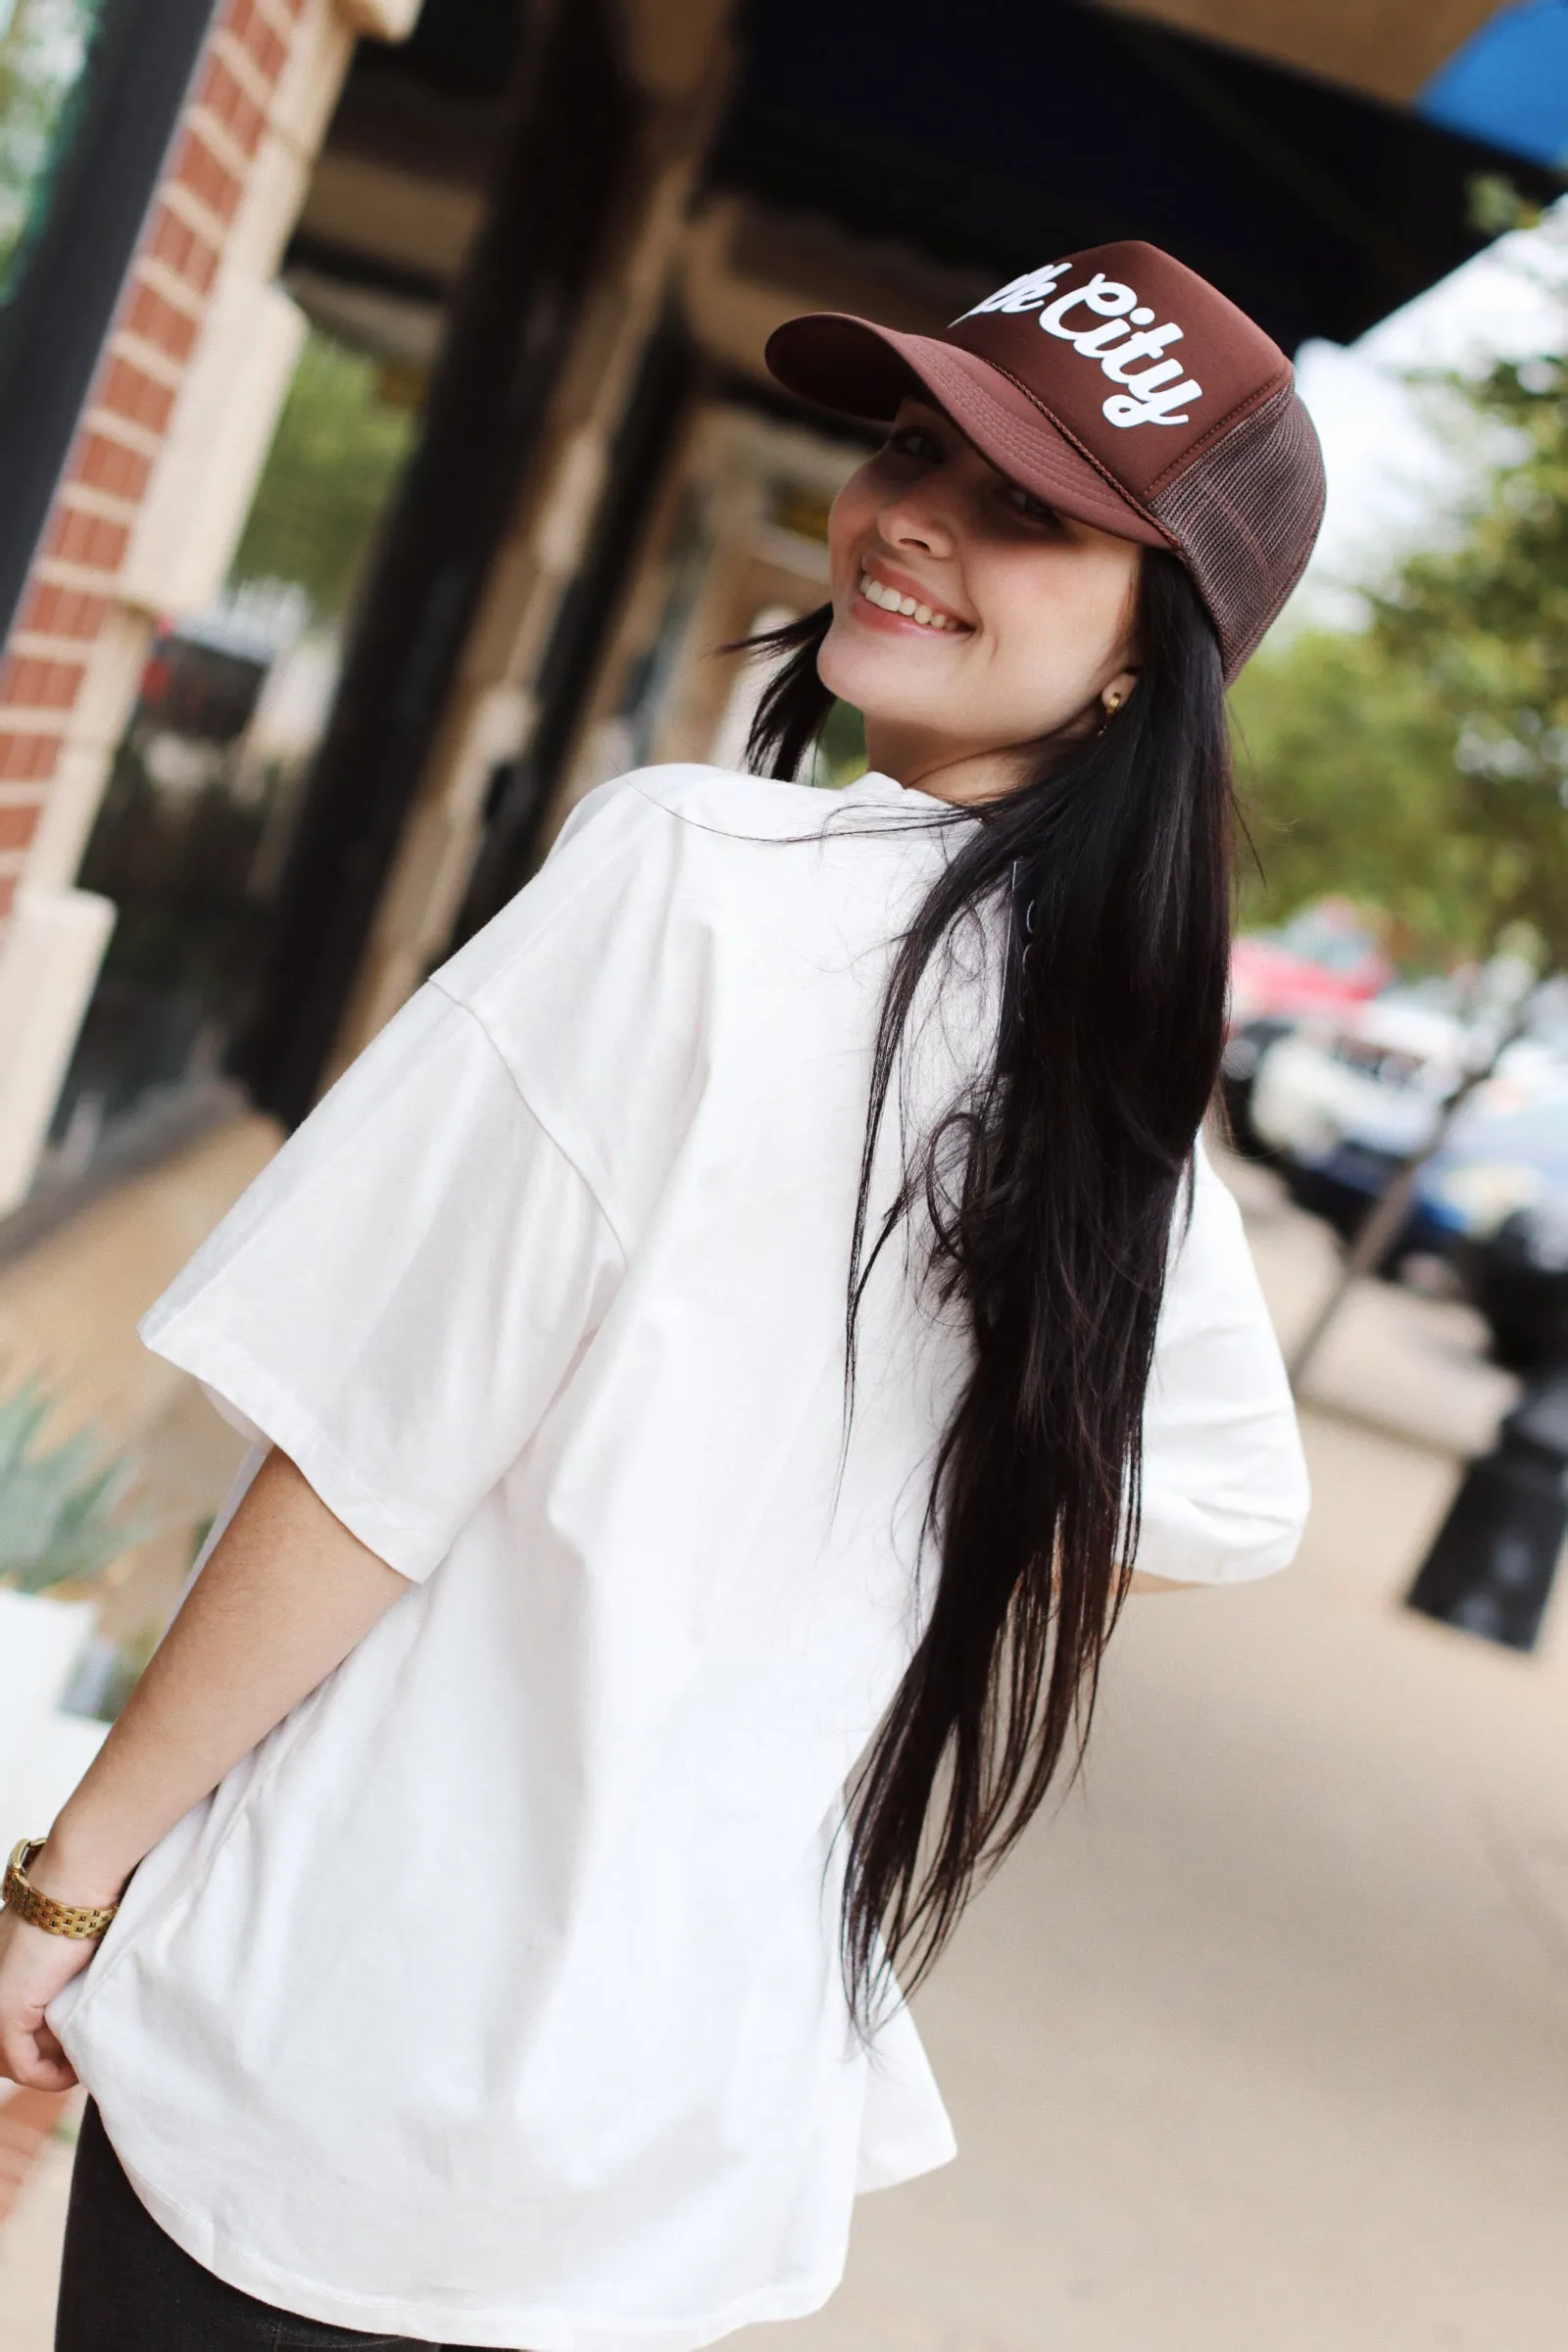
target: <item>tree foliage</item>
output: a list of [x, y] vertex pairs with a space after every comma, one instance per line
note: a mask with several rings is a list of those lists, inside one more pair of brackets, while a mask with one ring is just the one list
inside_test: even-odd
[[276, 578], [302, 584], [320, 616], [339, 615], [351, 600], [364, 557], [411, 445], [416, 423], [410, 413], [381, 399], [378, 363], [313, 329], [305, 345], [270, 446], [231, 571], [233, 579]]
[[1451, 547], [1411, 557], [1373, 604], [1364, 633], [1304, 632], [1257, 659], [1233, 695], [1242, 779], [1262, 872], [1246, 890], [1251, 919], [1272, 919], [1328, 889], [1374, 901], [1437, 952], [1483, 952], [1505, 922], [1523, 917], [1541, 929], [1556, 958], [1568, 958], [1568, 364], [1543, 361], [1499, 367], [1466, 393], [1486, 418], [1508, 428], [1513, 456], [1491, 476], [1484, 497]]

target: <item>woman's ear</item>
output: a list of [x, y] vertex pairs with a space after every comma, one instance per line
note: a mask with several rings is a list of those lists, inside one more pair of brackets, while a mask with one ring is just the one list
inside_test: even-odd
[[1107, 681], [1102, 689], [1100, 700], [1107, 721], [1129, 698], [1137, 686], [1139, 674], [1136, 669], [1124, 668]]

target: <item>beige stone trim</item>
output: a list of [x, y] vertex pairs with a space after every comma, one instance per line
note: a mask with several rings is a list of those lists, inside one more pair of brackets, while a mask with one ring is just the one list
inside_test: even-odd
[[312, 172], [311, 159], [270, 128], [261, 142], [225, 250], [219, 279], [237, 274], [268, 282], [275, 277], [285, 247], [299, 218]]
[[298, 23], [269, 111], [270, 128], [304, 157], [314, 158], [324, 136], [353, 50], [356, 33], [331, 0], [308, 0]]
[[69, 724], [69, 736], [61, 760], [77, 751], [97, 757], [104, 775], [132, 707], [153, 635], [152, 617], [122, 604], [113, 605], [96, 642]]
[[83, 664], [94, 641], [63, 633], [16, 629], [7, 641], [7, 655], [19, 660], [30, 659]]
[[206, 297], [185, 278], [149, 253], [140, 257], [136, 266], [137, 276], [164, 301], [189, 318], [199, 321], [205, 310]]
[[155, 471], [140, 506], [119, 583], [121, 597], [156, 612], [197, 611], [217, 594], [226, 573], [305, 332], [304, 316], [280, 288], [243, 273], [221, 275]]
[[230, 222], [203, 202], [184, 182], [168, 176], [158, 187], [158, 200], [207, 244], [221, 251], [229, 236]]
[[417, 19], [422, 0], [340, 0], [343, 16], [356, 33], [363, 33], [381, 40], [397, 42], [407, 37]]
[[52, 555], [38, 559], [34, 565], [32, 576], [34, 580], [74, 591], [101, 596], [113, 596], [115, 583], [99, 566], [72, 562], [59, 556]]
[[[156, 459], [163, 445], [164, 435], [127, 417], [118, 411], [92, 406], [83, 413], [82, 425], [86, 431], [117, 442], [143, 458]], [[55, 559], [45, 559], [36, 568], [40, 576], [47, 576], [46, 567]]]
[[251, 54], [220, 21], [211, 38], [208, 54], [219, 59], [257, 108], [266, 115], [271, 109], [277, 84], [260, 66]]
[[192, 108], [184, 119], [183, 129], [197, 135], [219, 165], [243, 186], [251, 168], [252, 154], [214, 111], [204, 103]]
[[[117, 496], [74, 479], [69, 479], [61, 492], [61, 504], [78, 513], [95, 516], [123, 526], [135, 520], [139, 502]], [[106, 586], [103, 572], [97, 571], [88, 575], [101, 592]]]
[[117, 327], [108, 339], [105, 348], [106, 356], [122, 358], [167, 389], [177, 392], [184, 378], [188, 364], [174, 358], [157, 345], [123, 327]]
[[298, 35], [301, 22], [300, 16], [286, 4], [286, 0], [254, 0], [257, 11], [287, 49]]
[[[32, 706], [0, 704], [0, 731], [7, 735], [44, 736], [54, 738], [62, 737], [65, 713]], [[34, 781], [22, 787], [36, 798], [47, 786]]]

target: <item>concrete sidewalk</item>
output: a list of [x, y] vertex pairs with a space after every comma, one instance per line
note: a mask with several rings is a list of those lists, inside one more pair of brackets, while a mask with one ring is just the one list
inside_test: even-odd
[[[1296, 1570], [1251, 1590], [1136, 1601], [1114, 1644], [1086, 1777], [1050, 1822], [1041, 1822], [973, 1911], [918, 2010], [959, 2133], [960, 2159], [943, 2175], [861, 2202], [845, 2288], [818, 2319], [738, 2339], [772, 2352], [1561, 2352], [1568, 2335], [1568, 1600], [1561, 1592], [1542, 1657], [1525, 1661], [1413, 1617], [1397, 1606], [1459, 1475], [1451, 1446], [1484, 1444], [1512, 1385], [1479, 1357], [1481, 1332], [1468, 1312], [1370, 1285], [1354, 1298], [1316, 1366], [1303, 1421], [1316, 1501]], [[1232, 1169], [1278, 1323], [1286, 1336], [1304, 1322], [1335, 1265], [1327, 1238], [1251, 1170]]]
[[[1087, 1776], [977, 1904], [919, 2010], [962, 2145], [956, 2167], [860, 2204], [846, 2286], [817, 2319], [733, 2338], [760, 2352], [1561, 2352], [1568, 2329], [1568, 1616], [1560, 1600], [1544, 1656], [1522, 1660], [1412, 1618], [1396, 1605], [1453, 1490], [1457, 1446], [1483, 1443], [1510, 1385], [1483, 1361], [1470, 1315], [1369, 1285], [1323, 1355], [1304, 1421], [1317, 1499], [1298, 1569], [1258, 1589], [1136, 1601], [1113, 1648]], [[63, 2208], [66, 2153], [52, 2149], [0, 2238], [0, 2334], [9, 2352], [47, 2352], [49, 2284]], [[1321, 1233], [1248, 1170], [1237, 1174], [1275, 1314], [1286, 1331], [1305, 1317], [1334, 1261]]]
[[1568, 1740], [1561, 1688], [1527, 1665], [1418, 1622], [1347, 1602], [1317, 1564], [1357, 1531], [1353, 1493], [1322, 1465], [1314, 1558], [1295, 1577], [1242, 1592], [1141, 1602], [1119, 1639], [1085, 1785], [1031, 1837], [976, 1909], [921, 2005], [921, 2023], [959, 2133], [961, 2157], [947, 2173], [861, 2204], [847, 2287], [819, 2320], [744, 2339], [789, 2352], [1558, 2352], [1568, 2337]]

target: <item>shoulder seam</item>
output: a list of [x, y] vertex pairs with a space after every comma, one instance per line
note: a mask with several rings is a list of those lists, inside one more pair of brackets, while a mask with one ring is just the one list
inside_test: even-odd
[[556, 1126], [529, 1097], [486, 1021], [470, 1003], [454, 995], [434, 976], [425, 984], [437, 991], [452, 1007], [466, 1015], [489, 1047], [514, 1095], [584, 1187], [610, 1232], [620, 1254], [623, 1266], [629, 1265], [630, 1251], [620, 1224], [603, 1198], [601, 1190], [583, 1167], [580, 1157], [564, 1143]]

